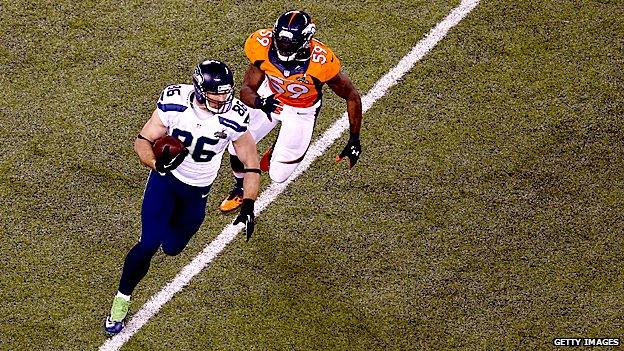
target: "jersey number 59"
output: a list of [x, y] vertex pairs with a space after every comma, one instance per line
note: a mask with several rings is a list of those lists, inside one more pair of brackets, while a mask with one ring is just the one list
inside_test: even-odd
[[287, 92], [293, 94], [287, 97], [295, 99], [308, 92], [309, 92], [309, 88], [304, 85], [295, 83], [284, 84], [286, 83], [284, 80], [277, 77], [267, 75], [267, 76], [272, 87], [278, 94], [283, 94]]

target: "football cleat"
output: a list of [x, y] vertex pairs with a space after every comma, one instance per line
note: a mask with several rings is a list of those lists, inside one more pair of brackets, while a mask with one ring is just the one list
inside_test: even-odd
[[238, 209], [241, 205], [243, 201], [243, 188], [235, 187], [230, 193], [227, 198], [223, 200], [219, 207], [220, 211], [224, 213], [230, 212]]
[[106, 319], [104, 324], [104, 328], [105, 332], [108, 336], [113, 336], [117, 334], [122, 331], [125, 326], [125, 325], [124, 321], [116, 322], [115, 322], [111, 320], [111, 316], [109, 314]]
[[273, 147], [269, 147], [264, 153], [260, 161], [260, 167], [261, 171], [265, 172], [269, 172], [270, 166], [271, 156], [272, 158]]
[[128, 311], [130, 302], [118, 296], [116, 296], [113, 301], [110, 313], [107, 317], [104, 323], [104, 332], [110, 336], [113, 336], [117, 334], [122, 331], [125, 326], [125, 321]]

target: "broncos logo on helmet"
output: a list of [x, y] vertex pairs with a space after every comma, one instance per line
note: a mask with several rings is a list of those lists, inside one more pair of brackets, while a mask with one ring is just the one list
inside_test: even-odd
[[302, 11], [290, 11], [281, 15], [275, 23], [273, 30], [273, 41], [276, 52], [279, 59], [286, 62], [297, 60], [298, 61], [304, 61], [310, 58], [310, 41], [317, 30], [310, 15]]

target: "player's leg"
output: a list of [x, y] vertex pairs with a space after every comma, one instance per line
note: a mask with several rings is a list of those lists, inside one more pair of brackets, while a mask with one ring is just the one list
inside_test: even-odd
[[220, 211], [224, 213], [230, 212], [236, 210], [241, 206], [243, 199], [243, 181], [244, 175], [243, 171], [244, 167], [243, 163], [240, 160], [235, 153], [233, 146], [230, 144], [228, 148], [230, 155], [230, 163], [234, 178], [234, 186], [228, 195], [221, 203], [219, 206]]
[[264, 162], [270, 162], [269, 174], [272, 180], [279, 183], [285, 181], [294, 171], [303, 159], [310, 144], [316, 118], [320, 110], [320, 102], [318, 106], [307, 108], [295, 108], [286, 106], [282, 112], [282, 124], [279, 134], [272, 150], [272, 154], [263, 156], [269, 159]]
[[[242, 162], [238, 158], [235, 150], [231, 143], [228, 147], [228, 151], [230, 155], [230, 162], [233, 172], [235, 180], [234, 187], [226, 199], [224, 199], [219, 208], [223, 212], [229, 212], [238, 209], [242, 203], [243, 197], [243, 180], [245, 173], [243, 172], [244, 166]], [[267, 117], [266, 114], [260, 110], [250, 109], [250, 122], [248, 128], [252, 136], [257, 143], [265, 137], [277, 125], [278, 121], [275, 117], [271, 122]]]
[[150, 172], [144, 193], [141, 213], [142, 229], [141, 237], [138, 243], [131, 248], [125, 259], [117, 294], [113, 300], [111, 311], [105, 323], [105, 331], [110, 335], [119, 333], [124, 326], [124, 320], [127, 314], [131, 295], [136, 286], [149, 270], [151, 260], [161, 244], [162, 238], [169, 235], [170, 227], [169, 222], [174, 206], [170, 175], [162, 176], [155, 172]]
[[199, 229], [205, 218], [207, 198], [211, 186], [203, 187], [195, 187], [180, 183], [176, 188], [176, 204], [170, 224], [173, 229], [172, 235], [163, 238], [162, 247], [164, 253], [171, 256], [175, 256], [182, 252], [192, 237]]

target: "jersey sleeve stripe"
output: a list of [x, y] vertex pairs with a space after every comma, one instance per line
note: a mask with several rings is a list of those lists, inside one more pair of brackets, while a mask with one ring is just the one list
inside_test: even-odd
[[234, 121], [227, 119], [223, 117], [219, 116], [219, 123], [239, 133], [247, 131], [247, 127], [239, 125], [239, 124]]
[[173, 104], [171, 103], [167, 104], [157, 103], [157, 107], [164, 112], [174, 111], [179, 112], [184, 112], [187, 108], [187, 106], [177, 104]]

